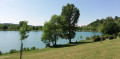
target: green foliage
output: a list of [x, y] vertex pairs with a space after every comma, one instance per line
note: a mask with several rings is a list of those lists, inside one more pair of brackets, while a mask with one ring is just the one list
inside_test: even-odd
[[111, 35], [116, 34], [119, 32], [119, 27], [116, 23], [112, 22], [108, 21], [110, 22], [104, 22], [104, 24], [102, 26], [101, 31], [103, 34], [107, 34]]
[[94, 42], [101, 41], [102, 40], [100, 36], [99, 35], [95, 35], [90, 38], [93, 39]]
[[119, 31], [118, 36], [120, 39], [120, 33]]
[[69, 43], [71, 43], [71, 39], [75, 37], [75, 32], [77, 29], [77, 23], [79, 18], [80, 12], [79, 14], [79, 9], [78, 8], [73, 5], [75, 4], [67, 4], [67, 5], [62, 7], [62, 11], [61, 14], [65, 19], [63, 26], [63, 28], [64, 32], [62, 38], [69, 39]]
[[27, 50], [26, 46], [24, 49], [23, 47], [23, 51], [27, 51]]
[[0, 50], [0, 55], [2, 55], [3, 54]]
[[86, 37], [86, 40], [90, 40], [90, 38], [88, 37]]
[[8, 26], [2, 26], [4, 27], [1, 29], [6, 30], [8, 29]]
[[19, 25], [20, 23], [20, 30], [19, 31], [21, 32], [19, 32], [21, 36], [20, 40], [22, 40], [28, 37], [28, 36], [29, 35], [25, 34], [29, 32], [28, 28], [27, 21], [20, 21]]
[[26, 51], [30, 51], [29, 46]]
[[62, 24], [61, 26], [62, 20], [60, 20], [64, 18], [61, 16], [54, 15], [52, 16], [50, 21], [45, 23], [43, 27], [43, 33], [41, 38], [43, 42], [47, 44], [47, 45], [51, 43], [53, 43], [53, 45], [56, 45], [56, 43], [61, 34], [62, 30], [61, 27], [62, 29]]
[[17, 50], [14, 49], [10, 50], [9, 54], [10, 53], [14, 53], [19, 52]]
[[[0, 31], [5, 31], [3, 30], [10, 31], [18, 31], [20, 29], [20, 25], [18, 24], [0, 24]], [[38, 30], [36, 31], [41, 30], [42, 30], [42, 26], [34, 26], [28, 25], [28, 29], [31, 30], [36, 30], [34, 31]]]
[[81, 34], [80, 39], [82, 39], [82, 35]]
[[35, 50], [37, 48], [33, 47], [32, 46], [31, 50]]
[[[86, 26], [82, 26], [77, 28], [77, 30], [82, 31], [99, 31], [100, 33], [102, 26], [103, 28], [103, 24], [106, 23], [112, 22], [117, 24], [119, 27], [119, 31], [120, 29], [120, 17], [116, 16], [114, 17], [116, 18], [108, 17], [105, 19], [98, 19], [95, 21], [94, 21]], [[105, 24], [104, 26], [106, 26]]]

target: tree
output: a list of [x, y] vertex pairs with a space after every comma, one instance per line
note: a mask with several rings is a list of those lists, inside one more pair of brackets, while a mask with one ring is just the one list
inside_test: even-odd
[[8, 28], [8, 26], [3, 26], [3, 30], [7, 30]]
[[56, 43], [58, 39], [59, 38], [62, 31], [61, 27], [63, 26], [59, 23], [63, 23], [61, 22], [62, 16], [52, 15], [54, 16], [52, 16], [50, 21], [45, 23], [43, 27], [43, 33], [41, 38], [43, 42], [47, 44], [48, 45], [50, 45], [51, 41], [53, 45], [56, 46]]
[[109, 22], [104, 22], [102, 26], [101, 31], [103, 34], [107, 34], [111, 35], [116, 34], [119, 32], [119, 26], [115, 23], [111, 21]]
[[22, 53], [23, 45], [22, 40], [26, 39], [29, 35], [26, 34], [29, 33], [27, 22], [28, 23], [27, 21], [20, 21], [19, 24], [20, 25], [19, 34], [22, 36], [20, 37], [21, 43], [20, 55], [20, 59], [22, 59]]
[[79, 14], [79, 9], [78, 9], [73, 5], [75, 4], [68, 4], [65, 6], [63, 6], [61, 15], [65, 18], [65, 21], [63, 25], [64, 26], [63, 30], [64, 28], [64, 34], [62, 38], [69, 39], [69, 43], [71, 43], [71, 39], [74, 38], [76, 33], [75, 32], [77, 28], [77, 23], [79, 18], [80, 12]]

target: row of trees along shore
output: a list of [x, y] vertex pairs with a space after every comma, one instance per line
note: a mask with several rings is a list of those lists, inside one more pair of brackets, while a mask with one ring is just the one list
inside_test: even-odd
[[[0, 24], [0, 31], [19, 31], [20, 27], [20, 25], [18, 24], [4, 23], [2, 24]], [[36, 30], [34, 31], [42, 30], [42, 26], [36, 26], [28, 25], [28, 28], [31, 30]]]
[[105, 25], [107, 24], [105, 23], [109, 24], [107, 23], [114, 23], [118, 26], [120, 27], [120, 17], [116, 16], [114, 18], [112, 17], [108, 17], [104, 19], [97, 19], [97, 20], [92, 22], [86, 26], [84, 26], [78, 27], [77, 31], [94, 31], [101, 32], [102, 27], [106, 26], [106, 27], [110, 27]]

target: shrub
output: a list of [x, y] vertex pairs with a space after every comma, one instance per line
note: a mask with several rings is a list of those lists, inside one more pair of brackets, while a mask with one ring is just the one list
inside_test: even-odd
[[113, 34], [114, 39], [118, 38], [117, 37], [117, 35], [115, 34]]
[[95, 36], [91, 37], [94, 41], [94, 42], [101, 41], [101, 39], [99, 35], [93, 35]]
[[116, 22], [111, 21], [107, 22], [106, 21], [102, 24], [101, 31], [103, 34], [107, 34], [111, 35], [116, 34], [119, 32], [119, 28], [118, 24], [114, 23]]
[[120, 39], [120, 33], [119, 31], [118, 36]]
[[35, 50], [37, 48], [33, 47], [32, 46], [31, 50]]
[[29, 47], [28, 49], [27, 47], [27, 51], [30, 51]]
[[82, 35], [81, 34], [80, 39], [82, 39]]
[[117, 35], [113, 34], [114, 35], [109, 35], [109, 38], [110, 40], [118, 38], [117, 37]]
[[109, 35], [107, 34], [103, 36], [107, 39], [109, 39]]
[[86, 40], [90, 40], [90, 38], [88, 37], [86, 37]]
[[11, 49], [9, 53], [16, 53], [18, 51], [14, 49], [12, 49], [12, 51]]
[[106, 39], [103, 35], [101, 38], [101, 40], [105, 40]]
[[27, 51], [26, 46], [23, 50], [23, 51]]
[[46, 47], [50, 47], [50, 43], [46, 43]]
[[0, 55], [2, 55], [2, 52], [0, 50]]
[[114, 39], [113, 35], [109, 35], [109, 39], [111, 40]]

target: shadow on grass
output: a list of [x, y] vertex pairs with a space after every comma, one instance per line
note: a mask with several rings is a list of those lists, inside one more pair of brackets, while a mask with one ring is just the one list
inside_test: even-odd
[[50, 46], [52, 48], [58, 48], [69, 47], [74, 46], [76, 45], [72, 45], [66, 44], [67, 45], [62, 45]]
[[52, 48], [58, 48], [69, 47], [78, 45], [83, 44], [90, 43], [94, 43], [92, 42], [73, 42], [71, 43], [62, 45], [50, 46]]
[[74, 43], [70, 43], [73, 44], [77, 45], [81, 44], [92, 43], [94, 42], [72, 42]]

